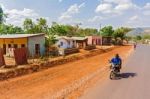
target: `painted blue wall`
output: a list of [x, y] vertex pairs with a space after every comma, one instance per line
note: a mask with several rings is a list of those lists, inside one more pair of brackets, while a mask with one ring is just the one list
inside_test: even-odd
[[[61, 41], [64, 44], [62, 46], [59, 47], [62, 48], [66, 49], [66, 48], [73, 48], [73, 40], [69, 40], [69, 42], [66, 39], [63, 39], [63, 38], [58, 40], [56, 44], [58, 46], [61, 45]], [[70, 42], [70, 43], [69, 43]]]
[[38, 35], [40, 36], [29, 37], [28, 40], [28, 47], [30, 55], [33, 56], [35, 55], [35, 44], [40, 44], [40, 54], [43, 55], [45, 54], [45, 36], [43, 35]]

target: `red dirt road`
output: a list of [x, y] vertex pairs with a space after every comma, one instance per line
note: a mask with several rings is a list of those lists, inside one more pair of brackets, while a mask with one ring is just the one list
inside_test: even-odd
[[116, 53], [118, 53], [122, 56], [120, 57], [126, 58], [129, 52], [130, 54], [132, 47], [130, 46], [124, 46], [116, 49], [107, 53], [95, 56], [85, 59], [70, 63], [54, 67], [48, 69], [43, 71], [28, 75], [16, 78], [11, 79], [6, 81], [0, 82], [0, 99], [51, 99], [50, 97], [60, 90], [65, 88], [68, 85], [77, 80], [95, 72], [97, 70], [104, 67], [105, 65], [106, 67], [108, 63], [108, 59], [109, 59]]

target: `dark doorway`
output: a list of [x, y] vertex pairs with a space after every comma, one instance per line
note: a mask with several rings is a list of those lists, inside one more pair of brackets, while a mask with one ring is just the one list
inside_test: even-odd
[[21, 48], [25, 48], [25, 44], [21, 44]]
[[3, 44], [3, 51], [5, 55], [6, 53], [6, 44]]
[[40, 55], [40, 44], [35, 44], [35, 53], [36, 55]]
[[8, 48], [11, 48], [11, 44], [8, 44]]
[[14, 44], [14, 47], [15, 49], [19, 47], [18, 46], [17, 44]]

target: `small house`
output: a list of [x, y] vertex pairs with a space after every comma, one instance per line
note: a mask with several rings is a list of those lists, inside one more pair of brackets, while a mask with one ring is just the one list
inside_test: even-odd
[[112, 43], [112, 37], [100, 36], [90, 36], [86, 37], [88, 38], [88, 44], [91, 45], [111, 45]]
[[61, 37], [56, 37], [57, 43], [56, 41], [56, 46], [59, 48], [68, 49], [66, 48], [71, 48], [75, 47], [75, 42], [72, 38], [63, 36], [59, 36]]
[[102, 45], [111, 45], [112, 43], [112, 37], [108, 36], [103, 36], [102, 39]]
[[102, 37], [100, 36], [88, 36], [88, 44], [91, 45], [102, 45]]
[[72, 37], [72, 38], [75, 42], [75, 47], [78, 48], [85, 48], [88, 44], [88, 38], [86, 37]]
[[12, 34], [0, 35], [0, 48], [3, 48], [4, 52], [4, 54], [8, 55], [9, 56], [13, 56], [14, 51], [13, 53], [13, 51], [17, 48], [27, 48], [28, 50], [28, 52], [29, 56], [44, 55], [45, 51], [45, 34], [43, 33], [39, 33], [41, 34]]

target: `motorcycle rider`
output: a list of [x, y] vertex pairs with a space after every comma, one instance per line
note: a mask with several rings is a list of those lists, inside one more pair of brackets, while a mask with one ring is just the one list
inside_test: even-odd
[[114, 58], [112, 58], [110, 62], [113, 64], [115, 65], [113, 66], [119, 66], [117, 67], [116, 68], [118, 71], [119, 73], [121, 68], [122, 63], [122, 59], [120, 58], [119, 54], [116, 54]]

